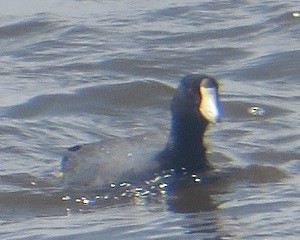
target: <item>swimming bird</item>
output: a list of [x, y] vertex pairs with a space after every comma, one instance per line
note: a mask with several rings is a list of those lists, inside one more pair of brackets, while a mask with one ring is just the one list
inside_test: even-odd
[[[212, 168], [206, 157], [206, 148], [203, 141], [205, 131], [209, 123], [215, 123], [220, 121], [221, 117], [221, 106], [219, 98], [219, 89], [217, 80], [207, 75], [193, 74], [182, 78], [171, 102], [171, 127], [167, 143], [164, 148], [150, 157], [152, 149], [148, 149], [147, 145], [136, 147], [132, 147], [133, 142], [127, 139], [123, 141], [119, 139], [89, 144], [79, 145], [69, 148], [67, 155], [63, 158], [61, 163], [64, 181], [67, 186], [81, 186], [94, 187], [117, 182], [134, 182], [153, 177], [154, 174], [169, 170], [178, 171], [182, 169], [190, 173], [206, 172]], [[133, 157], [131, 152], [137, 152], [138, 158]], [[140, 144], [143, 145], [141, 140]]]

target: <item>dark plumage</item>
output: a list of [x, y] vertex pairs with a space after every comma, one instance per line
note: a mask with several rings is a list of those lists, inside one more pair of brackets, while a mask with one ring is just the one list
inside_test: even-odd
[[[152, 159], [148, 158], [147, 146], [132, 147], [130, 142], [122, 141], [119, 140], [105, 143], [103, 142], [82, 145], [69, 148], [68, 154], [62, 159], [62, 170], [64, 174], [64, 180], [67, 185], [82, 186], [97, 186], [114, 182], [120, 182], [124, 181], [133, 182], [138, 179], [145, 180], [154, 174], [168, 169], [180, 170], [184, 168], [191, 173], [197, 173], [205, 171], [211, 168], [206, 158], [206, 149], [203, 143], [203, 139], [206, 128], [209, 122], [219, 122], [221, 114], [217, 82], [214, 78], [204, 75], [190, 75], [183, 78], [175, 92], [171, 105], [171, 128], [168, 141], [164, 149]], [[134, 152], [132, 157], [128, 158], [127, 152]], [[119, 150], [126, 149], [127, 153]]]
[[[176, 170], [177, 169], [185, 168], [189, 172], [195, 172], [204, 171], [210, 169], [210, 166], [206, 158], [206, 149], [203, 142], [204, 133], [209, 122], [217, 122], [220, 120], [221, 110], [218, 93], [218, 85], [215, 79], [205, 75], [189, 75], [182, 79], [173, 98], [171, 105], [171, 112], [172, 116], [171, 123], [171, 129], [168, 142], [164, 150], [159, 154], [158, 159], [160, 163], [160, 168], [165, 170], [171, 168]], [[200, 106], [204, 98], [208, 98], [207, 94], [212, 94], [210, 97], [213, 102], [207, 102], [207, 106]]]

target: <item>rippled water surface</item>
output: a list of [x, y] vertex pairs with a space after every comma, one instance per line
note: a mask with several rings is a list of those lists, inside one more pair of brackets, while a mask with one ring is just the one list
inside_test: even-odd
[[[0, 1], [0, 130], [1, 134], [0, 149], [0, 239], [297, 239], [300, 235], [299, 225], [300, 205], [299, 197], [300, 121], [300, 70], [300, 22], [298, 1], [150, 1], [58, 1]], [[224, 116], [222, 123], [211, 127], [206, 140], [209, 150], [209, 158], [221, 175], [212, 181], [205, 181], [199, 176], [191, 176], [187, 185], [168, 188], [165, 183], [171, 175], [154, 176], [138, 186], [126, 184], [96, 189], [64, 189], [59, 174], [61, 158], [69, 146], [114, 138], [120, 141], [130, 138], [134, 148], [145, 148], [140, 158], [147, 157], [153, 149], [163, 147], [169, 128], [169, 106], [173, 91], [181, 77], [190, 73], [207, 73], [220, 79]], [[129, 148], [115, 147], [119, 153], [131, 154]]]

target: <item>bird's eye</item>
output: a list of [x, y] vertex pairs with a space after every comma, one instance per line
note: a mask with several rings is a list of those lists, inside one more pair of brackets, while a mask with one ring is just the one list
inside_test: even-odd
[[187, 94], [191, 96], [199, 96], [199, 93], [197, 92], [198, 91], [192, 88], [187, 88], [186, 91]]

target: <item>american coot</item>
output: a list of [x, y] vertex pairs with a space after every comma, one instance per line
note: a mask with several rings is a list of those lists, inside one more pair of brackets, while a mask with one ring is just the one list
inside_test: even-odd
[[[204, 133], [208, 124], [218, 122], [221, 116], [221, 106], [219, 100], [218, 84], [216, 80], [210, 76], [194, 74], [186, 76], [181, 80], [171, 103], [171, 128], [168, 141], [164, 149], [157, 153], [154, 151], [150, 155], [147, 145], [136, 147], [134, 150], [130, 141], [113, 140], [75, 146], [68, 149], [68, 153], [62, 160], [62, 170], [66, 186], [81, 186], [94, 187], [112, 183], [123, 182], [134, 182], [147, 179], [157, 173], [168, 170], [179, 171], [184, 168], [186, 172], [195, 173], [204, 172], [212, 168], [206, 158], [206, 149], [203, 142]], [[131, 150], [136, 151], [137, 149], [141, 152], [134, 157], [128, 154]], [[150, 160], [148, 155], [152, 156]], [[119, 153], [123, 151], [123, 155]]]

